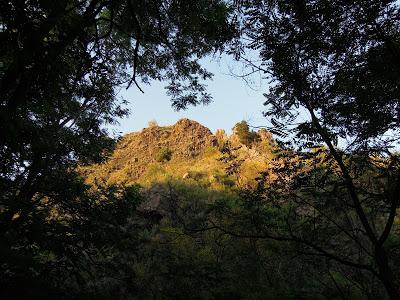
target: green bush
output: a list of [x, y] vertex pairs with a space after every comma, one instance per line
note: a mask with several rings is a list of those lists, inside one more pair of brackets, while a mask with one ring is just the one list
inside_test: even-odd
[[234, 128], [233, 128], [237, 135], [238, 135], [240, 142], [241, 143], [247, 146], [249, 146], [255, 141], [259, 138], [256, 132], [252, 131], [250, 131], [249, 126], [246, 121], [242, 121], [238, 123], [237, 123]]
[[172, 150], [169, 150], [171, 149], [164, 147], [166, 148], [161, 148], [157, 154], [156, 159], [156, 161], [160, 162], [169, 161], [171, 160], [172, 156]]

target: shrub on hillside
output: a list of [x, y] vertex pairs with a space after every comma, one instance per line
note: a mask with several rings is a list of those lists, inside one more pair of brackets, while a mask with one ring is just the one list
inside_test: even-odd
[[154, 120], [150, 120], [148, 123], [148, 127], [151, 128], [158, 127], [158, 125], [157, 121], [153, 119]]
[[243, 145], [249, 146], [255, 141], [259, 139], [259, 137], [257, 133], [253, 131], [250, 131], [249, 126], [246, 121], [242, 121], [238, 123], [237, 123], [234, 128], [234, 132], [236, 133], [239, 138], [240, 143], [245, 144]]
[[168, 149], [170, 148], [165, 147], [160, 149], [156, 156], [156, 161], [160, 162], [169, 161], [171, 160], [172, 156], [172, 150]]

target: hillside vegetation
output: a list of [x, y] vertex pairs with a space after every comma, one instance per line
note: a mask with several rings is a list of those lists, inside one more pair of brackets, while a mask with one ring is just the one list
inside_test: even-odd
[[[400, 2], [395, 0], [304, 0], [300, 1], [164, 0], [28, 0], [24, 1], [0, 1], [0, 123], [0, 188], [0, 299], [118, 299], [237, 300], [292, 299], [400, 299]], [[229, 136], [222, 130], [212, 131], [194, 121], [183, 119], [170, 126], [158, 126], [154, 120], [142, 130], [115, 140], [109, 130], [130, 113], [129, 94], [140, 100], [140, 92], [151, 95], [163, 86], [173, 109], [177, 111], [211, 103], [216, 89], [208, 89], [209, 80], [213, 78], [210, 68], [215, 60], [229, 68], [229, 83], [217, 80], [216, 85], [225, 91], [207, 118], [225, 121], [232, 117], [227, 111], [236, 110], [243, 114], [257, 107], [232, 77], [240, 79], [262, 94], [264, 107], [261, 112], [270, 131], [253, 131], [245, 121], [238, 122]], [[163, 112], [151, 101], [148, 113], [154, 116]]]
[[[364, 265], [371, 262], [369, 254], [361, 254], [368, 247], [362, 236], [357, 237], [353, 234], [359, 232], [359, 224], [353, 220], [354, 212], [340, 179], [339, 169], [325, 147], [320, 146], [304, 151], [297, 151], [277, 145], [271, 133], [263, 129], [254, 133], [244, 121], [236, 124], [230, 137], [221, 129], [214, 133], [199, 123], [188, 119], [181, 119], [174, 125], [162, 127], [153, 122], [141, 131], [124, 135], [107, 161], [79, 169], [87, 183], [101, 190], [121, 186], [134, 189], [140, 197], [122, 230], [133, 236], [120, 242], [119, 248], [112, 246], [113, 257], [122, 257], [121, 261], [112, 259], [115, 268], [128, 268], [127, 273], [135, 277], [135, 291], [144, 299], [189, 299], [299, 299], [344, 299], [386, 298], [376, 278], [331, 259], [332, 254], [321, 247], [338, 250], [343, 261], [361, 260]], [[357, 177], [358, 192], [370, 209], [367, 217], [382, 231], [385, 214], [376, 214], [377, 209], [383, 209], [385, 204], [378, 201], [368, 202], [371, 195], [387, 188], [385, 181], [370, 185], [372, 178], [380, 178], [390, 163], [385, 157], [365, 157], [346, 155], [346, 162]], [[90, 293], [109, 293], [116, 287], [121, 295], [130, 294], [125, 290], [129, 285], [122, 284], [105, 275], [109, 282], [104, 286], [101, 278], [90, 281], [93, 286]], [[135, 251], [126, 248], [132, 241], [139, 245]], [[390, 235], [390, 243], [398, 244], [398, 235]], [[397, 217], [394, 226], [398, 227]]]
[[[128, 134], [122, 137], [110, 159], [103, 163], [80, 169], [86, 176], [88, 183], [107, 184], [119, 184], [128, 185], [136, 183], [147, 187], [156, 182], [164, 182], [170, 180], [182, 180], [188, 182], [196, 182], [214, 189], [219, 189], [236, 185], [254, 185], [254, 179], [261, 172], [267, 169], [275, 155], [276, 145], [270, 133], [262, 129], [258, 133], [252, 132], [253, 140], [246, 139], [246, 144], [242, 143], [242, 135], [235, 130], [231, 136], [227, 136], [223, 130], [217, 130], [215, 135], [207, 128], [195, 121], [187, 119], [181, 119], [175, 125], [162, 127], [155, 125], [145, 128], [141, 131]], [[237, 176], [227, 174], [228, 162], [224, 158], [223, 152], [226, 147], [242, 162]], [[163, 158], [167, 153], [167, 157]]]

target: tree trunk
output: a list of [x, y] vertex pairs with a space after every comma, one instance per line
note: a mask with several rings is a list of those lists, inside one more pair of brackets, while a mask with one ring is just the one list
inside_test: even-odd
[[375, 254], [375, 260], [378, 266], [379, 270], [379, 276], [391, 300], [392, 299], [400, 299], [400, 293], [399, 288], [396, 282], [392, 271], [389, 265], [386, 252], [383, 248], [384, 247], [380, 247], [376, 249]]

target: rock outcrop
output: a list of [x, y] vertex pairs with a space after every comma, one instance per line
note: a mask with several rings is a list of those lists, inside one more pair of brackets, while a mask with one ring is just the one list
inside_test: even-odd
[[[198, 177], [207, 178], [214, 175], [216, 169], [223, 173], [224, 167], [218, 160], [220, 153], [218, 149], [224, 142], [233, 139], [237, 144], [235, 132], [230, 138], [223, 130], [218, 130], [215, 135], [206, 127], [195, 121], [187, 119], [181, 119], [175, 125], [162, 127], [155, 124], [138, 132], [127, 134], [120, 141], [111, 157], [105, 163], [86, 168], [82, 171], [89, 182], [99, 181], [107, 183], [123, 183], [142, 182], [148, 178], [157, 180], [161, 174], [169, 174], [177, 178], [188, 180], [194, 180]], [[263, 154], [265, 146], [261, 151], [242, 146], [239, 154], [243, 159], [259, 163], [263, 161], [266, 153]], [[264, 141], [264, 144], [272, 144], [272, 135], [266, 131], [259, 131], [260, 141]], [[170, 159], [159, 159], [164, 152], [172, 153]]]

